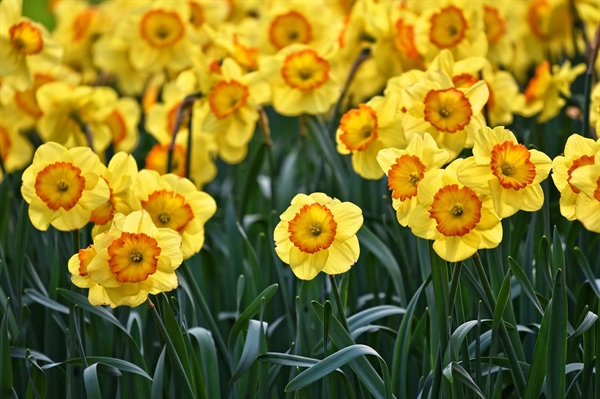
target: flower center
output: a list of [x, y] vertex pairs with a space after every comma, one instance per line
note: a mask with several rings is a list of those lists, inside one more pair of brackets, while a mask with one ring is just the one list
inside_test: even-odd
[[116, 109], [104, 119], [103, 123], [109, 127], [112, 132], [113, 136], [113, 146], [117, 149], [119, 148], [119, 144], [124, 140], [127, 134], [127, 127], [123, 116], [119, 110]]
[[40, 30], [28, 21], [22, 21], [17, 24], [11, 26], [9, 30], [10, 40], [14, 49], [24, 55], [31, 55], [39, 53], [43, 47], [43, 41]]
[[528, 103], [533, 101], [543, 96], [546, 91], [549, 84], [551, 80], [550, 65], [548, 61], [543, 61], [540, 65], [536, 67], [535, 75], [529, 82], [524, 92], [525, 98]]
[[457, 6], [451, 5], [441, 9], [439, 12], [434, 14], [431, 18], [431, 25], [429, 34], [431, 42], [441, 49], [453, 47], [462, 41], [465, 36], [468, 25], [466, 20], [461, 10]]
[[410, 58], [417, 61], [420, 57], [415, 44], [414, 30], [414, 26], [407, 24], [401, 17], [396, 23], [396, 31], [395, 42], [396, 46], [402, 53], [406, 55]]
[[37, 174], [34, 186], [37, 196], [41, 198], [49, 208], [55, 211], [62, 208], [67, 211], [73, 208], [82, 196], [85, 185], [85, 179], [81, 174], [81, 170], [77, 167], [70, 163], [64, 162], [57, 162], [47, 166]]
[[481, 211], [482, 203], [474, 191], [467, 187], [459, 188], [455, 183], [441, 188], [435, 195], [429, 211], [431, 217], [437, 221], [437, 230], [445, 236], [464, 236], [474, 229], [481, 218]]
[[163, 189], [155, 191], [150, 195], [146, 201], [142, 201], [142, 206], [151, 216], [156, 226], [164, 228], [169, 228], [182, 234], [189, 222], [194, 219], [194, 214], [190, 205], [182, 195], [174, 192]]
[[123, 232], [119, 238], [114, 240], [109, 246], [107, 251], [109, 256], [108, 264], [111, 271], [119, 282], [138, 283], [147, 280], [148, 276], [154, 274], [157, 269], [158, 257], [161, 251], [156, 240], [144, 233], [133, 233]]
[[494, 43], [501, 39], [504, 35], [506, 31], [507, 24], [505, 19], [500, 16], [499, 10], [495, 7], [486, 5], [484, 8], [484, 14], [483, 18], [485, 30], [486, 35], [489, 43]]
[[232, 80], [233, 81], [219, 81], [210, 94], [208, 99], [211, 110], [217, 118], [223, 118], [233, 113], [242, 107], [246, 103], [249, 96], [248, 88], [244, 85], [236, 81]]
[[[167, 173], [167, 168], [169, 144], [155, 144], [146, 156], [145, 165], [146, 169], [154, 170], [162, 175]], [[173, 150], [172, 167], [171, 172], [181, 177], [185, 176], [187, 163], [186, 156], [187, 153], [185, 148], [181, 145], [176, 143]]]
[[178, 14], [174, 12], [165, 11], [160, 9], [156, 9], [145, 13], [140, 23], [140, 33], [143, 39], [151, 46], [157, 48], [162, 48], [170, 46], [179, 41], [183, 36], [185, 32], [185, 28]]
[[279, 50], [293, 43], [299, 43], [308, 44], [312, 39], [312, 29], [310, 24], [306, 18], [300, 13], [296, 11], [290, 11], [287, 13], [276, 16], [269, 26], [269, 40], [274, 47]]
[[452, 133], [462, 130], [469, 124], [472, 114], [471, 104], [462, 91], [454, 88], [450, 88], [443, 90], [430, 90], [426, 96], [424, 102], [425, 106], [424, 113], [424, 119], [430, 123], [441, 132]]
[[196, 28], [197, 28], [201, 27], [205, 20], [204, 13], [204, 11], [202, 5], [194, 1], [190, 1], [189, 3], [190, 9], [190, 23]]
[[414, 197], [417, 193], [417, 188], [418, 184], [424, 177], [426, 167], [417, 156], [405, 154], [396, 159], [396, 163], [391, 167], [388, 173], [388, 187], [392, 192], [392, 197], [401, 201]]
[[376, 112], [366, 104], [360, 104], [358, 109], [352, 109], [342, 116], [340, 123], [340, 129], [342, 133], [339, 137], [349, 151], [361, 151], [366, 149], [378, 136], [377, 131], [378, 125]]
[[284, 62], [281, 72], [284, 80], [290, 87], [305, 91], [313, 90], [319, 87], [329, 79], [329, 75], [330, 65], [328, 61], [319, 56], [313, 49], [305, 49], [287, 55]]
[[40, 118], [43, 114], [37, 103], [36, 94], [37, 90], [44, 84], [55, 81], [54, 77], [48, 75], [35, 73], [33, 83], [31, 88], [22, 92], [15, 92], [15, 101], [18, 106], [29, 115], [35, 118]]
[[2, 161], [6, 161], [9, 152], [11, 148], [12, 144], [10, 137], [7, 130], [2, 126], [0, 126], [0, 158]]
[[315, 203], [308, 205], [304, 205], [289, 223], [288, 230], [292, 243], [303, 252], [311, 254], [330, 247], [335, 237], [337, 225], [331, 212], [325, 205]]
[[571, 189], [575, 194], [579, 194], [581, 192], [578, 188], [571, 184], [572, 172], [581, 166], [592, 165], [594, 164], [594, 156], [584, 155], [573, 161], [572, 166], [568, 169], [567, 176], [568, 174], [567, 181]]
[[530, 153], [524, 145], [520, 144], [516, 144], [510, 141], [506, 141], [501, 144], [497, 144], [492, 148], [490, 165], [492, 172], [498, 179], [502, 187], [506, 189], [511, 189], [518, 190], [532, 183], [536, 175], [536, 171], [535, 164], [530, 161]]

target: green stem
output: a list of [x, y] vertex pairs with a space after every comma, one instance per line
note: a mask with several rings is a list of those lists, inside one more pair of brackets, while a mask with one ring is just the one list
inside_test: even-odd
[[79, 231], [80, 230], [76, 229], [72, 231], [73, 243], [73, 252], [74, 254], [79, 253], [80, 248], [81, 250], [80, 241], [80, 236]]
[[342, 324], [348, 333], [351, 333], [346, 317], [344, 304], [342, 302], [334, 275], [329, 275], [329, 277], [331, 284], [335, 302], [339, 317]]
[[[506, 355], [511, 366], [510, 369], [515, 385], [515, 389], [518, 397], [521, 397], [525, 389], [526, 382], [515, 351], [503, 320], [501, 320], [499, 330], [499, 336]], [[496, 306], [496, 301], [488, 279], [479, 256], [476, 252], [472, 257], [477, 271], [478, 276], [485, 294], [489, 308], [487, 309], [492, 315], [494, 314], [493, 310]]]
[[[177, 109], [176, 118], [173, 130], [171, 133], [171, 141], [169, 145], [167, 161], [167, 173], [172, 173], [172, 168], [173, 152], [177, 135], [183, 122], [184, 117], [188, 112], [189, 116], [188, 145], [188, 158], [189, 156], [190, 143], [189, 141], [192, 134], [191, 127], [192, 114], [191, 110], [195, 101], [203, 95], [200, 91], [189, 95], [184, 98]], [[188, 166], [186, 166], [186, 173], [188, 173]]]

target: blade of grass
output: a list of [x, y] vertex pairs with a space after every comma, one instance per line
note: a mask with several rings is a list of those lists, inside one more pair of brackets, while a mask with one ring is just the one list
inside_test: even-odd
[[546, 393], [548, 399], [564, 399], [566, 390], [566, 381], [565, 370], [567, 355], [567, 301], [564, 275], [560, 267], [555, 275], [552, 299], [552, 306], [550, 310], [550, 316], [548, 350], [547, 358], [552, 360], [546, 363], [546, 380], [547, 386]]

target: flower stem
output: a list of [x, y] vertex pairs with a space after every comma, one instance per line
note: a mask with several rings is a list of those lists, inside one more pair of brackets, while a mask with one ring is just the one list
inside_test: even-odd
[[342, 302], [334, 275], [329, 275], [330, 280], [335, 301], [340, 320], [345, 329], [350, 333], [350, 329], [346, 317], [344, 304]]
[[[187, 135], [192, 136], [191, 126], [192, 112], [191, 110], [194, 103], [198, 98], [202, 97], [202, 92], [197, 92], [189, 95], [184, 98], [177, 109], [176, 118], [174, 126], [172, 133], [171, 131], [172, 136], [168, 151], [167, 166], [167, 173], [171, 173], [172, 169], [172, 161], [174, 148], [177, 135], [183, 122], [184, 116], [189, 115], [190, 120], [189, 125], [190, 128]], [[190, 152], [188, 147], [188, 154]], [[188, 146], [190, 142], [188, 140]], [[187, 168], [186, 171], [187, 174]]]
[[73, 249], [75, 254], [78, 253], [81, 248], [80, 243], [80, 236], [79, 231], [80, 230], [76, 229], [72, 231], [73, 243]]

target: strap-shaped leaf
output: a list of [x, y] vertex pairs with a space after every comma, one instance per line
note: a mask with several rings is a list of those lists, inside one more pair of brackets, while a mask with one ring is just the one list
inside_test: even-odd
[[[229, 382], [231, 384], [241, 377], [254, 363], [255, 360], [259, 354], [260, 348], [260, 332], [261, 322], [256, 320], [249, 320], [248, 331], [240, 360]], [[263, 321], [264, 328], [267, 329], [267, 323]]]
[[524, 292], [527, 296], [532, 302], [540, 314], [543, 314], [543, 309], [536, 296], [533, 288], [531, 284], [523, 270], [517, 262], [511, 257], [509, 257], [510, 268], [513, 274], [521, 286]]
[[261, 306], [262, 298], [265, 298], [265, 302], [268, 302], [273, 296], [277, 290], [279, 284], [273, 284], [262, 291], [242, 313], [238, 318], [234, 324], [230, 333], [229, 340], [229, 348], [231, 348], [240, 331], [247, 325], [251, 318], [255, 316], [260, 310]]
[[355, 314], [348, 318], [348, 324], [351, 331], [353, 331], [360, 327], [365, 326], [376, 320], [380, 319], [387, 316], [404, 314], [407, 313], [405, 309], [397, 306], [391, 305], [382, 305], [369, 308]]
[[451, 362], [449, 365], [444, 368], [443, 373], [446, 378], [453, 384], [455, 378], [462, 383], [476, 394], [483, 399], [486, 399], [483, 393], [463, 367], [459, 364], [455, 362]]

